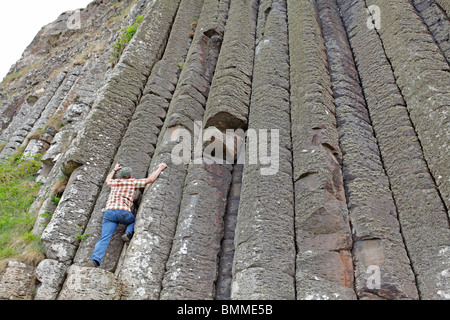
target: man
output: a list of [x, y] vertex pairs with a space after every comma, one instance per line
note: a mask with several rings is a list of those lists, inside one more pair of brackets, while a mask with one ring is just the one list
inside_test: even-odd
[[[88, 263], [89, 267], [96, 267], [100, 266], [103, 257], [109, 244], [110, 240], [118, 225], [123, 224], [127, 226], [126, 230], [122, 237], [124, 241], [129, 242], [132, 236], [134, 231], [135, 216], [131, 213], [131, 206], [133, 202], [136, 189], [144, 188], [148, 184], [153, 183], [167, 166], [165, 163], [161, 163], [156, 171], [151, 174], [147, 179], [136, 179], [132, 178], [132, 169], [128, 167], [123, 167], [118, 163], [112, 172], [107, 176], [106, 181], [111, 190], [108, 200], [106, 204], [105, 211], [102, 223], [102, 233], [95, 246], [94, 251]], [[114, 175], [118, 170], [120, 179], [112, 179]]]

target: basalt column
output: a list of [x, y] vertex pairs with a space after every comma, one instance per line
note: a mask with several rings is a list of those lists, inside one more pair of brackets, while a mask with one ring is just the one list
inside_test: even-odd
[[[235, 247], [231, 293], [231, 299], [295, 299], [295, 251], [294, 228], [294, 205], [292, 175], [292, 161], [290, 127], [289, 78], [289, 58], [285, 2], [280, 0], [270, 1], [260, 1], [257, 25], [254, 70], [247, 137], [247, 147], [240, 202], [234, 239]], [[269, 157], [273, 161], [267, 161]]]
[[[199, 137], [202, 154], [195, 154], [194, 159], [189, 166], [183, 193], [176, 232], [162, 285], [161, 299], [213, 299], [215, 295], [221, 243], [224, 231], [224, 219], [235, 157], [234, 146], [228, 151], [232, 157], [228, 164], [226, 154], [219, 155], [226, 143], [224, 136], [226, 130], [242, 129], [247, 123], [248, 108], [250, 97], [254, 50], [257, 6], [255, 0], [231, 2], [223, 41], [206, 106], [203, 122], [203, 136]], [[208, 128], [217, 140], [209, 141]], [[227, 138], [232, 139], [233, 145], [242, 141], [235, 141], [233, 135]], [[215, 151], [213, 154], [207, 150]], [[197, 125], [202, 126], [201, 122]]]
[[[449, 109], [450, 97], [449, 85], [450, 81], [449, 65], [438, 46], [408, 0], [391, 1], [385, 0], [371, 0], [366, 2], [367, 6], [374, 5], [379, 7], [383, 20], [390, 21], [377, 30], [393, 70], [397, 84], [403, 95], [411, 120], [421, 144], [426, 162], [440, 192], [447, 209], [450, 207], [450, 151]], [[448, 39], [448, 29], [446, 35]]]
[[160, 297], [161, 286], [177, 225], [178, 216], [189, 162], [191, 158], [191, 150], [184, 150], [185, 161], [177, 163], [172, 163], [172, 151], [181, 144], [193, 147], [194, 127], [194, 122], [202, 120], [210, 87], [221, 46], [227, 14], [229, 6], [229, 1], [205, 0], [194, 37], [171, 103], [169, 107], [167, 116], [161, 131], [149, 171], [153, 171], [162, 162], [168, 163], [168, 167], [160, 176], [156, 182], [146, 189], [142, 198], [135, 227], [135, 234], [124, 257], [122, 265], [118, 273], [118, 278], [122, 293], [121, 299], [156, 299]]
[[450, 17], [450, 2], [449, 2], [446, 0], [435, 0], [436, 4], [438, 4], [445, 13], [446, 13], [447, 17]]
[[439, 7], [434, 0], [409, 0], [433, 37], [436, 43], [439, 47], [447, 61], [447, 63], [450, 63], [450, 38], [449, 34], [450, 30], [450, 20], [446, 15], [444, 10]]
[[[144, 94], [138, 105], [113, 162], [112, 167], [117, 163], [133, 168], [133, 177], [138, 179], [147, 177], [151, 172], [147, 172], [154, 152], [158, 137], [166, 115], [180, 72], [178, 62], [184, 61], [190, 46], [189, 34], [193, 19], [199, 15], [203, 0], [190, 1], [182, 0], [176, 16], [164, 54], [161, 60], [157, 62], [153, 69], [143, 93]], [[101, 226], [103, 214], [103, 209], [106, 203], [110, 189], [105, 183], [100, 194], [88, 225], [85, 231], [87, 237], [80, 245], [74, 263], [83, 263], [90, 258], [95, 244], [101, 233]], [[112, 271], [114, 270], [118, 261], [123, 243], [121, 236], [125, 230], [124, 226], [120, 226], [113, 237], [103, 260], [101, 268]]]
[[79, 238], [75, 236], [82, 234], [87, 223], [99, 192], [112, 162], [114, 155], [141, 96], [142, 91], [153, 66], [161, 57], [179, 4], [178, 0], [170, 1], [158, 1], [145, 14], [145, 18], [134, 37], [127, 47], [120, 60], [99, 92], [91, 111], [85, 121], [82, 129], [65, 155], [65, 160], [61, 170], [70, 177], [67, 187], [50, 222], [44, 231], [41, 238], [46, 251], [46, 257], [66, 264], [70, 264], [75, 255], [79, 242]]
[[[320, 15], [323, 34], [327, 51], [329, 69], [331, 78], [341, 150], [343, 154], [343, 176], [346, 189], [346, 195], [353, 233], [353, 258], [355, 265], [355, 288], [359, 299], [418, 299], [415, 280], [400, 231], [395, 204], [391, 192], [388, 179], [384, 170], [377, 143], [372, 127], [364, 96], [345, 31], [335, 1], [316, 0]], [[379, 276], [377, 288], [370, 278], [374, 271]]]
[[289, 35], [291, 74], [291, 105], [294, 180], [295, 184], [295, 224], [297, 249], [296, 264], [296, 277], [297, 299], [356, 299], [353, 289], [353, 268], [351, 252], [352, 240], [341, 169], [342, 154], [340, 150], [330, 78], [328, 71], [327, 60], [318, 14], [314, 2], [306, 1], [288, 1]]
[[376, 30], [367, 27], [367, 8], [364, 1], [349, 1], [337, 0], [355, 60], [373, 127], [378, 143], [383, 164], [388, 176], [397, 210], [401, 231], [416, 279], [420, 299], [440, 299], [448, 295], [449, 287], [448, 279], [445, 275], [450, 266], [448, 257], [450, 238], [447, 213], [429, 171], [423, 155], [421, 145], [411, 122], [405, 101], [395, 79], [391, 65]]

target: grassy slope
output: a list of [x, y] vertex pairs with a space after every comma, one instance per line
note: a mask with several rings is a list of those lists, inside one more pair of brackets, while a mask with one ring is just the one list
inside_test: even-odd
[[6, 162], [0, 164], [0, 272], [4, 267], [8, 260], [12, 259], [30, 263], [35, 265], [45, 257], [40, 246], [40, 239], [31, 234], [35, 219], [34, 214], [27, 211], [36, 197], [39, 190], [39, 185], [35, 183], [35, 179], [40, 166], [39, 158], [26, 160], [18, 156], [14, 156]]

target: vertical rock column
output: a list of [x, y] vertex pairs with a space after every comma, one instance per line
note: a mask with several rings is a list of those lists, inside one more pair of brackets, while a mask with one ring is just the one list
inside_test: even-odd
[[181, 202], [177, 228], [174, 238], [170, 256], [166, 264], [166, 271], [162, 284], [161, 299], [212, 299], [215, 295], [215, 284], [217, 277], [218, 260], [223, 230], [223, 216], [225, 212], [227, 196], [231, 180], [231, 165], [211, 164], [191, 164], [188, 172]]
[[[144, 90], [144, 94], [137, 107], [112, 164], [120, 163], [124, 166], [133, 167], [133, 177], [140, 179], [148, 177], [148, 170], [167, 111], [180, 73], [178, 62], [184, 61], [190, 46], [189, 34], [193, 18], [199, 15], [203, 0], [188, 1], [182, 0], [175, 19], [163, 57], [154, 67]], [[104, 184], [85, 232], [88, 237], [80, 244], [74, 263], [82, 263], [89, 259], [93, 251], [94, 246], [100, 235], [104, 208], [111, 188]], [[110, 271], [114, 270], [118, 261], [123, 244], [121, 237], [124, 231], [124, 226], [119, 226], [109, 245], [102, 263], [102, 268]]]
[[78, 135], [65, 155], [65, 162], [61, 171], [67, 175], [71, 175], [67, 188], [52, 219], [42, 235], [43, 242], [47, 249], [47, 257], [65, 261], [71, 260], [77, 245], [77, 239], [73, 235], [82, 233], [89, 217], [100, 187], [103, 183], [115, 152], [130, 120], [152, 67], [161, 56], [178, 6], [179, 1], [158, 3], [152, 11], [147, 13], [143, 23], [125, 51], [123, 56], [98, 96], [82, 130]]
[[[391, 192], [388, 179], [384, 170], [361, 85], [345, 30], [335, 1], [316, 0], [320, 15], [323, 35], [326, 47], [335, 105], [340, 144], [343, 155], [343, 176], [346, 189], [346, 195], [353, 232], [353, 257], [355, 265], [355, 288], [359, 299], [375, 299], [379, 297], [389, 299], [418, 299], [415, 280], [400, 231], [395, 204]], [[375, 270], [380, 277], [380, 282], [377, 288], [369, 278]]]
[[390, 62], [399, 88], [405, 100], [410, 117], [422, 146], [424, 157], [439, 189], [448, 211], [450, 204], [450, 128], [449, 113], [450, 93], [449, 88], [450, 78], [449, 65], [423, 23], [408, 0], [390, 1], [386, 0], [371, 0], [366, 2], [368, 6], [375, 5], [379, 6], [382, 19], [389, 22], [385, 24], [377, 31]]
[[[230, 186], [232, 163], [226, 164], [222, 158], [210, 159], [213, 163], [206, 163], [207, 159], [196, 159], [190, 164], [183, 193], [178, 224], [170, 256], [166, 266], [167, 271], [164, 277], [161, 298], [166, 299], [213, 299], [215, 295], [215, 283], [217, 279], [219, 256], [223, 234], [223, 220], [226, 209], [228, 192]], [[247, 118], [251, 87], [251, 78], [253, 66], [254, 42], [256, 23], [256, 0], [231, 2], [224, 38], [207, 101], [204, 119], [204, 130], [213, 127], [222, 131], [238, 129], [247, 124]], [[221, 143], [217, 143], [218, 147], [222, 148]]]
[[80, 73], [82, 68], [79, 66], [75, 66], [69, 69], [65, 79], [57, 91], [52, 99], [42, 112], [37, 120], [34, 124], [30, 132], [43, 128], [50, 117], [62, 106], [66, 99], [70, 99], [72, 95], [71, 90], [79, 78]]
[[68, 70], [64, 70], [55, 77], [45, 92], [33, 106], [31, 106], [26, 103], [23, 104], [19, 112], [0, 136], [0, 141], [7, 143], [0, 154], [0, 159], [5, 159], [12, 155], [13, 152], [19, 147], [31, 130], [34, 124], [39, 118], [41, 114], [52, 101], [62, 86], [68, 74]]
[[86, 119], [83, 127], [65, 155], [62, 171], [70, 177], [67, 187], [50, 222], [44, 231], [41, 238], [46, 251], [47, 258], [54, 259], [69, 265], [74, 256], [79, 243], [76, 235], [82, 234], [87, 223], [99, 192], [118, 146], [137, 105], [148, 77], [154, 65], [161, 57], [179, 4], [179, 0], [169, 1], [165, 0], [156, 2], [149, 11], [144, 12], [145, 18], [137, 32], [125, 50], [119, 62], [105, 83], [104, 87], [99, 91], [91, 111]]
[[450, 2], [449, 2], [446, 0], [434, 0], [445, 12], [448, 18], [449, 16], [450, 18]]
[[187, 139], [184, 144], [193, 147], [194, 121], [202, 121], [210, 86], [221, 47], [226, 18], [229, 6], [229, 1], [205, 0], [193, 40], [165, 120], [150, 167], [151, 172], [162, 162], [166, 162], [168, 166], [153, 185], [145, 190], [138, 212], [138, 216], [135, 226], [135, 234], [124, 257], [123, 263], [118, 273], [118, 278], [122, 292], [121, 299], [159, 299], [161, 286], [176, 229], [183, 189], [192, 150], [186, 151], [188, 160], [176, 164], [172, 163], [172, 150], [178, 145], [181, 139]]
[[[50, 147], [46, 152], [41, 159], [43, 166], [40, 174], [37, 179], [44, 183], [41, 187], [37, 196], [29, 210], [30, 213], [37, 213], [36, 220], [32, 232], [35, 236], [41, 236], [45, 226], [50, 220], [48, 216], [53, 214], [56, 208], [51, 197], [51, 191], [53, 187], [61, 178], [61, 166], [64, 159], [64, 153], [82, 126], [87, 115], [94, 100], [97, 89], [100, 88], [104, 80], [104, 75], [109, 65], [110, 50], [106, 50], [100, 57], [93, 60], [88, 61], [84, 66], [78, 81], [82, 78], [82, 84], [76, 92], [75, 99], [77, 104], [72, 104], [65, 112], [64, 119], [71, 123], [66, 125], [57, 133], [53, 139]], [[79, 114], [77, 113], [71, 117], [69, 115], [74, 107], [84, 111]]]
[[[285, 2], [277, 1], [261, 1], [258, 15], [254, 69], [248, 126], [246, 163], [244, 169], [240, 202], [235, 233], [235, 250], [233, 266], [233, 278], [231, 292], [231, 299], [295, 299], [295, 255], [293, 189], [292, 178], [292, 162], [290, 128], [289, 82], [289, 57]], [[260, 155], [267, 151], [267, 156], [271, 157], [277, 168], [268, 168], [263, 157], [250, 150], [250, 144], [258, 144]], [[267, 146], [262, 142], [266, 134]], [[257, 135], [249, 135], [250, 130]], [[264, 150], [265, 146], [272, 151]]]
[[219, 266], [216, 287], [216, 293], [215, 300], [230, 300], [231, 296], [232, 270], [235, 248], [234, 242], [238, 211], [239, 207], [242, 184], [243, 164], [237, 164], [233, 166], [232, 180], [227, 201], [227, 207], [224, 219], [224, 235], [222, 239]]
[[432, 0], [409, 0], [411, 4], [412, 4], [432, 35], [436, 43], [439, 47], [441, 49], [442, 53], [446, 59], [447, 63], [450, 63], [450, 21], [443, 10]]
[[327, 66], [327, 59], [316, 8], [312, 1], [288, 1], [289, 35], [291, 72], [292, 133], [295, 192], [295, 223], [297, 248], [296, 269], [297, 299], [356, 299], [353, 289], [353, 268], [351, 252], [352, 240], [341, 169], [341, 152], [339, 147], [330, 77]]
[[[53, 126], [58, 125], [62, 125], [62, 117], [69, 104], [73, 101], [75, 94], [83, 80], [82, 71], [83, 71], [81, 66], [73, 66], [68, 72], [68, 74], [61, 86], [56, 93], [55, 96], [46, 107], [41, 114], [39, 118], [34, 124], [30, 131], [32, 133], [45, 128], [51, 118], [55, 116], [61, 116], [60, 123], [54, 123]], [[26, 145], [23, 155], [26, 157], [32, 157], [39, 153], [43, 155], [45, 154], [49, 147], [50, 138], [47, 134], [47, 139], [45, 139], [45, 135], [42, 139], [33, 139], [31, 140], [27, 137], [22, 144], [22, 146]], [[55, 129], [59, 131], [61, 127], [55, 127], [53, 130]]]
[[230, 129], [246, 128], [248, 120], [249, 103], [250, 97], [254, 55], [256, 25], [257, 7], [257, 1], [253, 0], [244, 0], [236, 3], [232, 2], [230, 6], [230, 12], [228, 20], [223, 44], [212, 84], [207, 107], [205, 111], [204, 128], [213, 126], [222, 131]]
[[445, 276], [450, 265], [445, 253], [449, 251], [450, 238], [447, 215], [445, 209], [423, 157], [422, 149], [408, 115], [405, 103], [396, 83], [391, 66], [376, 31], [367, 27], [367, 8], [364, 1], [337, 0], [360, 77], [367, 105], [385, 169], [388, 176], [396, 207], [401, 230], [414, 273], [416, 277], [419, 296], [422, 299], [441, 299], [448, 293], [448, 277]]

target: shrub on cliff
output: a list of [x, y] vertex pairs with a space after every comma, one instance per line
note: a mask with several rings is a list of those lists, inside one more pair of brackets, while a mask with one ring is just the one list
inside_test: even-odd
[[135, 23], [127, 28], [123, 28], [119, 31], [120, 35], [116, 41], [113, 45], [114, 49], [110, 57], [110, 61], [113, 67], [117, 63], [122, 53], [134, 35], [137, 31], [138, 28], [142, 22], [144, 18], [143, 16], [138, 16]]

